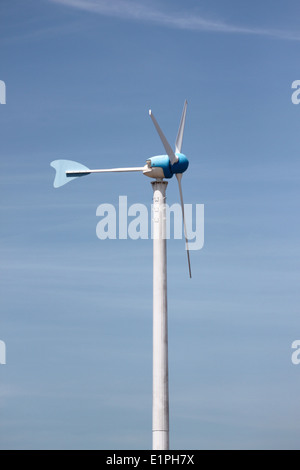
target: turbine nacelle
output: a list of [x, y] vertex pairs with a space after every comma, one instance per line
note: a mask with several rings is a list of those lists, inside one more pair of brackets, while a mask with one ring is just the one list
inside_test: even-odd
[[187, 158], [184, 154], [180, 153], [176, 153], [177, 161], [172, 166], [170, 159], [168, 155], [164, 155], [156, 156], [152, 157], [147, 160], [145, 169], [143, 170], [143, 174], [148, 177], [162, 179], [160, 178], [165, 178], [169, 179], [173, 177], [174, 174], [184, 173], [188, 169], [189, 162]]

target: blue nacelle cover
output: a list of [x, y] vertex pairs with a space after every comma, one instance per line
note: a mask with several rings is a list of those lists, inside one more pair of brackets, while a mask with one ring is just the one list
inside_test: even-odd
[[163, 169], [164, 174], [165, 178], [170, 179], [173, 175], [177, 173], [181, 173], [185, 172], [189, 165], [189, 161], [185, 155], [180, 153], [175, 153], [179, 160], [173, 165], [171, 165], [168, 155], [162, 155], [149, 158], [151, 163], [151, 167], [159, 167]]

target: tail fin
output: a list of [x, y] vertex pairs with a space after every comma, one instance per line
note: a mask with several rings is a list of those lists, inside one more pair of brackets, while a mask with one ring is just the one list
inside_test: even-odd
[[[57, 188], [62, 186], [74, 179], [82, 176], [90, 174], [89, 172], [89, 168], [77, 162], [72, 161], [68, 160], [56, 160], [52, 161], [50, 165], [56, 170], [56, 173], [54, 183], [54, 187]], [[75, 170], [82, 171], [86, 171], [85, 173], [79, 174], [75, 176], [68, 176], [67, 173], [69, 171], [77, 171]]]

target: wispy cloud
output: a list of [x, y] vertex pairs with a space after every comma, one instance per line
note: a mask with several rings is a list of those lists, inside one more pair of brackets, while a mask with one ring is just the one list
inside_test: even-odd
[[300, 40], [300, 33], [282, 30], [263, 28], [248, 27], [231, 24], [218, 20], [210, 20], [192, 12], [165, 12], [152, 5], [141, 4], [135, 0], [48, 0], [51, 2], [67, 6], [102, 15], [116, 17], [128, 20], [142, 21], [159, 24], [178, 29], [200, 32], [230, 33], [266, 36], [283, 39], [292, 40]]

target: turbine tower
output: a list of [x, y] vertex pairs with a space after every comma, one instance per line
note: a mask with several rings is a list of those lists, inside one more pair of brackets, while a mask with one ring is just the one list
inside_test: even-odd
[[182, 213], [189, 273], [191, 278], [191, 267], [185, 219], [181, 181], [183, 173], [187, 170], [189, 163], [187, 157], [181, 153], [186, 116], [187, 101], [185, 101], [175, 145], [175, 153], [172, 149], [150, 109], [149, 114], [165, 149], [166, 154], [148, 158], [144, 167], [115, 168], [111, 169], [91, 169], [79, 163], [67, 160], [55, 160], [50, 164], [56, 171], [54, 187], [57, 188], [76, 178], [94, 173], [119, 172], [143, 172], [144, 175], [155, 179], [152, 183], [153, 193], [153, 212], [152, 216], [153, 238], [153, 397], [152, 420], [152, 450], [169, 450], [169, 396], [168, 363], [168, 329], [167, 306], [167, 265], [166, 242], [166, 214], [165, 210], [166, 190], [168, 183], [165, 179], [171, 179], [175, 173], [178, 182]]

